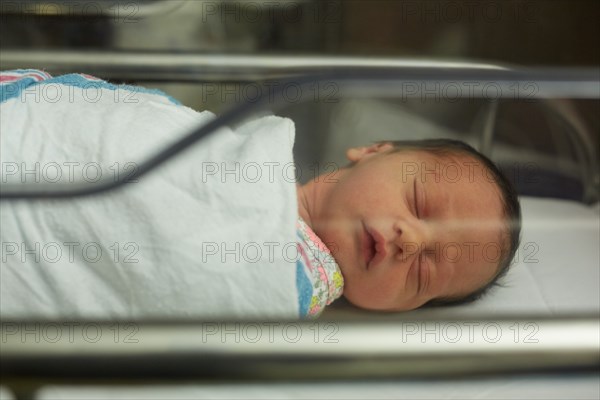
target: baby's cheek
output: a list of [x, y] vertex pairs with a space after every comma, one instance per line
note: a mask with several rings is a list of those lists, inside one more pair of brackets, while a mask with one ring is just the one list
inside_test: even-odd
[[335, 262], [339, 264], [340, 263], [341, 253], [342, 253], [341, 248], [338, 242], [331, 240], [333, 241], [324, 241], [325, 246], [326, 246], [329, 251], [329, 255]]

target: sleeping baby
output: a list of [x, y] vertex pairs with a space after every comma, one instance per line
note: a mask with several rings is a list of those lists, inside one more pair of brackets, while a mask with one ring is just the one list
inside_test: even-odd
[[[177, 316], [200, 318], [299, 318], [318, 316], [324, 308], [342, 295], [356, 306], [370, 310], [405, 311], [428, 305], [457, 303], [477, 299], [506, 272], [519, 243], [520, 208], [513, 188], [493, 164], [466, 144], [446, 140], [383, 142], [346, 151], [350, 164], [332, 176], [321, 177], [301, 186], [276, 174], [268, 179], [239, 179], [239, 168], [293, 164], [294, 124], [288, 119], [270, 116], [221, 130], [142, 178], [107, 194], [65, 200], [0, 202], [2, 255], [0, 315], [4, 317], [131, 318]], [[101, 177], [132, 172], [122, 167], [135, 165], [216, 116], [208, 112], [197, 112], [156, 90], [115, 85], [81, 73], [54, 77], [41, 70], [18, 70], [0, 74], [2, 185], [13, 183], [57, 184], [78, 182], [91, 185]], [[288, 257], [282, 250], [296, 250], [296, 257]], [[216, 167], [226, 171], [223, 176], [214, 174]]]
[[[300, 223], [324, 252], [323, 264], [332, 277], [343, 276], [343, 296], [356, 306], [370, 310], [393, 311], [411, 310], [425, 305], [460, 304], [478, 299], [506, 273], [518, 246], [520, 231], [520, 207], [514, 188], [491, 161], [466, 144], [451, 140], [426, 140], [422, 141], [386, 142], [347, 150], [347, 157], [352, 164], [339, 170], [334, 176], [314, 180], [297, 189]], [[332, 301], [339, 292], [330, 291], [328, 300]]]

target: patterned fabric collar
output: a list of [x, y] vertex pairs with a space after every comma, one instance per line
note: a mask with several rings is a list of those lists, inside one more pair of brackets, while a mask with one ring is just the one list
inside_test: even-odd
[[314, 316], [319, 314], [324, 308], [342, 295], [344, 283], [340, 268], [334, 259], [330, 251], [312, 229], [307, 225], [303, 219], [299, 217], [297, 221], [297, 231], [301, 241], [300, 252], [304, 262], [311, 274], [313, 286], [313, 294], [308, 312], [309, 315]]

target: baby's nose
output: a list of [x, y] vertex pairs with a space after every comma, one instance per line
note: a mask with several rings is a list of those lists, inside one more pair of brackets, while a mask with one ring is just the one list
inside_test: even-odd
[[411, 225], [404, 223], [406, 224], [396, 224], [394, 227], [395, 234], [393, 242], [398, 247], [398, 256], [405, 260], [411, 258], [427, 246], [425, 231], [420, 227]]

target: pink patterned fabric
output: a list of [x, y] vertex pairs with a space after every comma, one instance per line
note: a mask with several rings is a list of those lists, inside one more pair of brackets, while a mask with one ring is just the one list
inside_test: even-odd
[[298, 218], [297, 223], [297, 230], [299, 238], [298, 248], [301, 255], [301, 259], [313, 287], [313, 293], [308, 311], [309, 317], [316, 317], [323, 311], [325, 307], [341, 296], [343, 292], [344, 281], [340, 269], [330, 251], [322, 241], [315, 233], [305, 222], [302, 218]]

